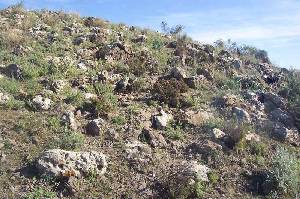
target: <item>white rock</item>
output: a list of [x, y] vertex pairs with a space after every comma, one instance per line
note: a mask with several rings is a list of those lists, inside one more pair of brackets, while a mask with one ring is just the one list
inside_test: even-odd
[[153, 115], [153, 119], [152, 124], [154, 128], [159, 129], [164, 129], [172, 119], [172, 116], [166, 113], [161, 109], [159, 114], [154, 116]]
[[93, 151], [89, 152], [77, 152], [67, 151], [59, 149], [53, 149], [44, 152], [38, 159], [37, 164], [37, 168], [41, 174], [44, 174], [56, 177], [60, 177], [65, 176], [69, 177], [73, 176], [79, 178], [87, 176], [91, 172], [95, 172], [99, 175], [103, 175], [106, 172], [107, 166], [106, 156], [101, 153]]
[[0, 104], [2, 104], [8, 102], [9, 98], [9, 96], [5, 94], [0, 92]]
[[226, 135], [224, 132], [219, 129], [215, 128], [213, 130], [213, 138], [216, 139], [221, 139], [225, 137]]
[[192, 161], [187, 164], [184, 172], [188, 177], [192, 177], [196, 180], [201, 180], [199, 181], [207, 182], [209, 181], [208, 177], [208, 173], [212, 170], [211, 169], [204, 165], [196, 163], [198, 162], [196, 161]]
[[35, 106], [39, 109], [46, 110], [50, 109], [51, 105], [51, 103], [52, 103], [50, 99], [42, 97], [41, 95], [38, 95], [34, 97], [32, 101]]

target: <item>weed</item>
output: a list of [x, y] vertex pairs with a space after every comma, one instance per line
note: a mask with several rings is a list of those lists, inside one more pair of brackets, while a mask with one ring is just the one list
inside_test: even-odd
[[94, 85], [95, 90], [98, 96], [100, 96], [99, 99], [97, 99], [93, 100], [93, 103], [96, 109], [98, 115], [105, 115], [116, 110], [118, 103], [118, 101], [116, 97], [113, 92], [113, 88], [109, 85], [103, 84], [97, 84], [99, 85]]
[[184, 137], [184, 133], [181, 127], [182, 126], [177, 125], [173, 126], [175, 125], [171, 126], [173, 125], [168, 125], [165, 131], [165, 135], [169, 138], [175, 140], [182, 140]]
[[124, 117], [125, 116], [120, 115], [116, 116], [112, 118], [112, 122], [113, 124], [122, 125], [126, 124], [126, 118]]
[[34, 188], [33, 191], [32, 191], [24, 198], [29, 199], [51, 199], [56, 197], [56, 193], [51, 191], [49, 191], [41, 187], [36, 187], [38, 188]]
[[48, 146], [50, 148], [60, 148], [66, 150], [78, 150], [84, 143], [84, 135], [80, 133], [69, 131], [71, 130], [65, 129], [63, 133], [57, 138], [51, 141]]

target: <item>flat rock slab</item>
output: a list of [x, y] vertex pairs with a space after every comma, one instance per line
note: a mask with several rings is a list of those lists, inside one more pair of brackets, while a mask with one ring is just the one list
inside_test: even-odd
[[106, 157], [104, 154], [97, 152], [93, 151], [89, 152], [77, 152], [67, 151], [59, 149], [51, 149], [53, 150], [48, 150], [43, 153], [39, 158], [36, 165], [40, 173], [48, 175], [55, 177], [74, 177], [81, 178], [87, 176], [91, 172], [95, 172], [99, 175], [103, 175], [106, 171], [107, 166]]

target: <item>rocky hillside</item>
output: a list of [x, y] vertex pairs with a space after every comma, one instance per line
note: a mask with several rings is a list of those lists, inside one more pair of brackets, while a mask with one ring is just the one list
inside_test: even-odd
[[201, 44], [183, 34], [180, 26], [169, 28], [164, 24], [164, 33], [109, 22], [92, 17], [82, 18], [74, 14], [48, 11], [27, 11], [18, 5], [0, 11], [0, 191], [0, 198], [6, 199], [17, 198], [37, 199], [52, 198], [104, 198], [162, 198], [167, 199], [206, 198], [297, 198], [300, 193], [300, 140], [299, 136], [300, 124], [300, 81], [297, 73], [273, 66], [264, 50], [219, 41], [212, 45]]

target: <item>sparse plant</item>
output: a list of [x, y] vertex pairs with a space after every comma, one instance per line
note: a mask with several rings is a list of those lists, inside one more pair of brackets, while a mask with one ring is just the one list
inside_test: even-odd
[[56, 193], [45, 189], [41, 187], [36, 187], [38, 188], [34, 188], [33, 191], [32, 191], [24, 198], [27, 199], [52, 199], [56, 197]]
[[111, 122], [118, 125], [122, 125], [126, 124], [126, 118], [124, 116], [120, 115], [119, 115], [117, 116], [116, 116], [111, 119], [113, 121]]
[[166, 129], [165, 131], [165, 135], [169, 138], [175, 140], [182, 140], [184, 137], [184, 133], [181, 126], [179, 125], [173, 124], [169, 124]]
[[108, 113], [115, 111], [118, 102], [116, 97], [113, 92], [113, 88], [109, 85], [105, 84], [98, 84], [93, 86], [96, 92], [99, 97], [98, 99], [94, 99], [93, 102], [94, 105], [96, 109], [98, 115], [105, 115]]

